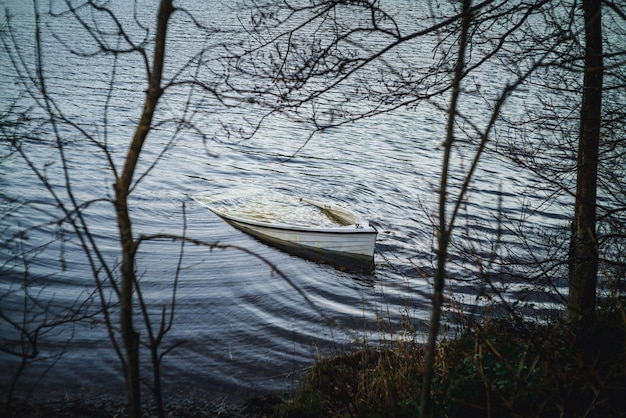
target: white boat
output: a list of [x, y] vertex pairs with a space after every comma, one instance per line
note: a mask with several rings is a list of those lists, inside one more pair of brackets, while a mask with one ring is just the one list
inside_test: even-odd
[[339, 206], [305, 198], [299, 198], [278, 193], [253, 189], [247, 192], [235, 191], [218, 194], [200, 194], [192, 197], [234, 227], [253, 236], [263, 242], [279, 248], [292, 254], [315, 261], [334, 265], [341, 269], [371, 273], [374, 265], [373, 261], [377, 231], [365, 220], [356, 214]]

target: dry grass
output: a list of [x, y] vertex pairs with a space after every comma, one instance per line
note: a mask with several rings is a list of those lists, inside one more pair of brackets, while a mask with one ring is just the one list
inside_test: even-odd
[[[467, 328], [455, 339], [442, 342], [438, 349], [436, 375], [432, 393], [434, 408], [433, 417], [484, 417], [523, 416], [530, 417], [585, 416], [589, 417], [624, 416], [623, 397], [626, 392], [626, 326], [619, 311], [601, 311], [598, 318], [598, 326], [591, 330], [581, 351], [581, 344], [568, 324], [557, 322], [543, 325], [514, 318], [492, 319]], [[288, 417], [388, 417], [417, 416], [422, 373], [423, 348], [415, 343], [396, 343], [393, 348], [375, 349], [367, 347], [360, 351], [331, 358], [319, 359], [293, 399], [283, 404], [277, 415]]]

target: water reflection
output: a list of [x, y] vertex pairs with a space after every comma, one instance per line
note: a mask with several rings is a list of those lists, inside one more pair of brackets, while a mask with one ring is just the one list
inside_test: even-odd
[[[310, 133], [301, 124], [279, 118], [269, 119], [250, 141], [230, 142], [226, 139], [204, 142], [193, 136], [179, 137], [166, 122], [186, 106], [187, 95], [168, 94], [164, 99], [163, 119], [158, 121], [143, 152], [139, 170], [144, 175], [131, 196], [134, 234], [173, 234], [246, 248], [279, 267], [290, 283], [275, 274], [271, 266], [246, 252], [187, 246], [179, 268], [180, 243], [163, 240], [142, 243], [138, 253], [138, 281], [156, 323], [172, 298], [174, 278], [179, 275], [174, 326], [163, 347], [178, 347], [166, 356], [163, 369], [166, 392], [194, 391], [212, 394], [249, 394], [251, 390], [283, 390], [318, 353], [328, 353], [366, 339], [373, 342], [396, 335], [408, 319], [420, 331], [428, 315], [435, 212], [443, 125], [441, 113], [428, 107], [403, 110], [322, 132], [303, 146]], [[91, 71], [111, 64], [110, 57], [93, 57], [92, 65], [81, 65], [62, 48], [50, 50], [48, 73], [60, 105], [93, 140], [81, 141], [80, 130], [67, 128], [71, 141], [69, 174], [75, 195], [87, 203], [83, 211], [105, 260], [115, 270], [119, 265], [119, 246], [116, 240], [115, 209], [109, 200], [113, 178], [109, 164], [120, 164], [135, 126], [135, 117], [142, 104], [143, 68], [136, 62], [127, 63], [114, 74]], [[328, 199], [362, 211], [378, 228], [374, 276], [344, 271], [298, 258], [269, 247], [234, 229], [189, 198], [202, 190], [228, 190], [243, 184], [255, 190], [264, 187], [293, 194], [303, 191], [314, 200]], [[80, 297], [94, 289], [92, 272], [72, 233], [49, 218], [57, 215], [54, 203], [23, 161], [16, 156], [1, 161], [2, 197], [30, 201], [0, 220], [0, 230], [8, 235], [23, 232], [29, 237], [13, 247], [0, 249], [2, 307], [18, 318], [23, 295], [19, 290], [25, 276], [37, 281], [43, 293], [36, 293], [43, 303], [60, 295]], [[45, 372], [38, 388], [55, 394], [61, 391], [122, 391], [120, 368], [102, 323], [94, 320], [55, 330], [40, 342], [42, 351], [53, 353], [69, 341], [67, 352], [49, 372], [45, 358], [27, 368], [22, 388], [31, 388]], [[496, 232], [493, 214], [501, 208], [512, 221], [523, 216], [526, 207], [521, 200], [543, 199], [539, 194], [527, 196], [525, 173], [488, 158], [483, 161], [461, 219], [470, 232], [469, 244], [488, 244]], [[39, 142], [32, 143], [31, 163], [44, 168], [55, 190], [63, 191], [64, 172], [60, 169], [58, 150], [52, 145], [43, 152]], [[198, 126], [220, 132], [215, 118], [246, 119], [246, 110], [227, 109], [202, 101]], [[565, 220], [560, 207], [543, 207], [525, 218], [537, 227]], [[4, 70], [0, 79], [0, 95], [15, 92], [14, 76]], [[454, 287], [453, 297], [474, 301], [477, 290], [473, 285]], [[471, 281], [461, 262], [451, 265], [451, 277]], [[9, 370], [15, 370], [20, 359], [3, 353], [0, 358]], [[79, 40], [71, 28], [57, 27], [66, 40]], [[194, 37], [182, 31], [173, 32], [177, 42]], [[192, 56], [189, 43], [179, 53]], [[3, 386], [11, 374], [1, 376]], [[27, 257], [19, 264], [20, 251]], [[467, 160], [457, 162], [462, 169]], [[108, 155], [101, 149], [107, 143]]]

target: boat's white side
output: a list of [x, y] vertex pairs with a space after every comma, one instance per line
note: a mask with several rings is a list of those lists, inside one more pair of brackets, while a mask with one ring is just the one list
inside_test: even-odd
[[377, 231], [365, 221], [355, 214], [338, 206], [302, 198], [301, 201], [327, 211], [346, 225], [340, 225], [329, 227], [291, 225], [287, 224], [263, 222], [257, 220], [239, 217], [221, 211], [214, 206], [200, 199], [195, 199], [233, 226], [260, 239], [280, 246], [284, 248], [305, 249], [351, 257], [366, 257], [373, 258]]
[[261, 239], [268, 240], [278, 244], [290, 244], [330, 252], [373, 257], [377, 232], [374, 228], [365, 223], [333, 227], [310, 227], [271, 223], [267, 223], [236, 217], [226, 214], [208, 205], [204, 205], [235, 227]]

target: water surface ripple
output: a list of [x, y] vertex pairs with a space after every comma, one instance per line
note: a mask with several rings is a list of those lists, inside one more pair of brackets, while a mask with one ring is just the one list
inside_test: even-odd
[[[163, 359], [163, 382], [167, 393], [239, 396], [253, 391], [284, 390], [294, 384], [298, 375], [319, 353], [332, 353], [360, 339], [396, 338], [408, 317], [421, 338], [427, 320], [434, 245], [432, 222], [436, 207], [444, 116], [430, 107], [418, 107], [351, 124], [316, 135], [300, 150], [310, 132], [299, 125], [280, 120], [270, 121], [253, 139], [239, 142], [219, 138], [205, 143], [190, 135], [180, 135], [153, 171], [143, 178], [130, 198], [134, 234], [175, 234], [249, 249], [276, 265], [291, 281], [285, 281], [260, 259], [238, 249], [214, 250], [186, 244], [178, 280], [174, 325], [162, 347], [178, 346]], [[190, 197], [199, 192], [227, 190], [241, 185], [269, 189], [337, 203], [357, 211], [379, 228], [374, 276], [362, 276], [311, 263], [262, 244], [231, 227]], [[23, 307], [22, 290], [25, 266], [15, 260], [22, 251], [26, 257], [30, 292], [40, 300], [62, 307], [87, 298], [95, 285], [87, 262], [69, 228], [48, 222], [50, 212], [57, 213], [48, 194], [16, 154], [1, 161], [0, 172], [5, 217], [0, 219], [3, 236], [23, 231], [25, 239], [18, 245], [0, 248], [2, 311], [18, 318]], [[128, 64], [117, 69], [115, 93], [108, 107], [106, 133], [102, 117], [110, 75], [107, 58], [92, 57], [90, 66], [60, 50], [47, 52], [46, 75], [62, 110], [100, 140], [106, 137], [118, 169], [136, 122], [142, 101], [141, 65]], [[96, 317], [78, 324], [56, 328], [40, 340], [41, 360], [27, 367], [19, 389], [28, 391], [51, 363], [44, 358], [67, 351], [37, 385], [38, 393], [123, 391], [120, 367], [101, 321]], [[499, 206], [511, 221], [523, 216], [524, 209], [544, 196], [528, 194], [526, 174], [488, 156], [481, 166], [460, 219], [475, 244], [488, 246], [495, 232], [495, 211]], [[155, 322], [163, 307], [169, 308], [181, 244], [165, 240], [142, 242], [138, 256], [138, 280]], [[65, 127], [66, 152], [75, 197], [82, 201], [111, 197], [113, 177], [103, 154], [95, 144], [84, 141], [76, 130]], [[83, 211], [107, 263], [115, 269], [119, 260], [114, 207], [107, 201], [97, 201]], [[34, 165], [45, 169], [54, 190], [64, 195], [58, 152], [49, 140], [26, 144]], [[172, 132], [165, 124], [150, 134], [138, 170], [142, 174], [170, 141]], [[543, 207], [527, 219], [539, 227], [567, 222], [559, 206]], [[0, 95], [5, 99], [16, 92], [15, 76], [4, 64], [0, 68]], [[476, 299], [476, 286], [460, 284], [454, 289], [453, 298], [464, 303]], [[184, 105], [186, 97], [166, 95], [162, 112], [176, 114]], [[5, 386], [19, 359], [0, 353], [3, 370], [1, 383]], [[3, 338], [18, 338], [16, 331], [0, 320]], [[58, 27], [62, 37], [73, 39], [72, 27]], [[16, 18], [27, 22], [28, 12], [16, 10]], [[174, 33], [175, 41], [182, 43], [189, 35]], [[149, 376], [148, 355], [144, 351], [145, 377]], [[194, 118], [212, 118], [206, 108]], [[8, 199], [31, 202], [20, 208]], [[218, 106], [205, 104], [210, 111], [223, 112]], [[452, 263], [452, 276], [461, 274]], [[28, 30], [18, 34], [28, 40]]]

